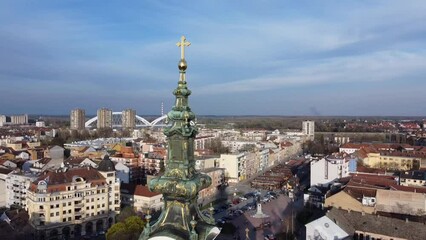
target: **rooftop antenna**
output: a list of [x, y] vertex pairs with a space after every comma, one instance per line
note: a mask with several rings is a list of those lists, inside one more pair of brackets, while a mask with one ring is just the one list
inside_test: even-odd
[[162, 101], [161, 104], [161, 116], [164, 116], [164, 105]]

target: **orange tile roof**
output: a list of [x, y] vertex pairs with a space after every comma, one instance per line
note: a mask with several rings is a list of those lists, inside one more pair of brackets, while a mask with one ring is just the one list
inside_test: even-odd
[[72, 168], [65, 171], [47, 171], [43, 174], [38, 177], [30, 186], [30, 190], [34, 191], [37, 187], [38, 182], [43, 180], [47, 182], [48, 187], [48, 191], [52, 192], [57, 191], [65, 191], [67, 186], [72, 183], [72, 181], [75, 176], [82, 177], [85, 181], [94, 185], [103, 185], [107, 183], [105, 179], [96, 169], [90, 168]]
[[147, 186], [132, 184], [121, 183], [121, 192], [124, 194], [134, 195], [146, 197], [151, 197], [156, 196], [161, 194], [162, 193], [152, 192], [150, 191]]

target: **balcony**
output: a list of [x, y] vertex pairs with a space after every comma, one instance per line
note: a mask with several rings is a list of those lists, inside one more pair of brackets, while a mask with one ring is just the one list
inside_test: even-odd
[[81, 216], [83, 216], [84, 212], [82, 211], [78, 211], [80, 212], [75, 212], [74, 214], [76, 217]]
[[76, 203], [74, 204], [75, 208], [83, 208], [84, 207], [84, 203], [80, 202], [78, 203]]

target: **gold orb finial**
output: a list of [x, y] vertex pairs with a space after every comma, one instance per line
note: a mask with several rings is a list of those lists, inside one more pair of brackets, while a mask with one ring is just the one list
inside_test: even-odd
[[185, 60], [185, 47], [187, 47], [191, 45], [191, 43], [186, 40], [185, 36], [182, 36], [180, 42], [176, 43], [177, 46], [181, 48], [181, 60], [179, 62], [178, 66], [179, 70], [184, 71], [187, 69], [187, 64]]

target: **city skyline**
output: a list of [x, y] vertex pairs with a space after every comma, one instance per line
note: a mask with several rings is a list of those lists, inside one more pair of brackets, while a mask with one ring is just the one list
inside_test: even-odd
[[280, 1], [250, 3], [217, 1], [210, 3], [189, 2], [176, 4], [153, 1], [146, 3], [132, 2], [127, 5], [92, 1], [55, 2], [47, 1], [38, 4], [16, 1], [5, 1], [0, 4], [0, 64], [0, 82], [3, 86], [0, 91], [1, 114], [69, 114], [70, 109], [81, 108], [91, 115], [103, 107], [118, 110], [131, 108], [141, 115], [159, 114], [162, 101], [166, 113], [174, 103], [170, 91], [179, 79], [176, 73], [176, 56], [180, 50], [174, 45], [178, 37], [185, 35], [195, 44], [188, 49], [188, 85], [194, 93], [191, 97], [191, 106], [198, 115], [354, 115], [419, 116], [426, 115], [426, 107], [422, 98], [426, 82], [421, 80], [426, 72], [425, 34], [426, 4], [421, 1], [413, 1], [408, 4], [398, 1], [356, 1], [346, 2], [332, 1], [317, 3], [304, 1], [296, 3]]

